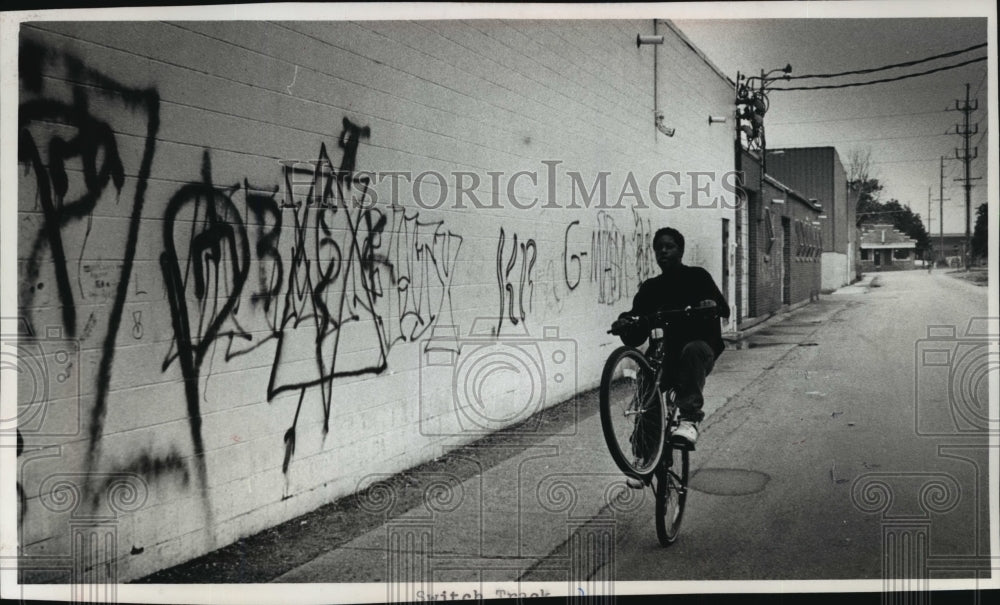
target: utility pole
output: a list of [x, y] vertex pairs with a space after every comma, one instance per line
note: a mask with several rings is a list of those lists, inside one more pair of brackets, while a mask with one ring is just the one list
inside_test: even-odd
[[978, 108], [978, 102], [970, 103], [970, 86], [967, 82], [965, 102], [961, 106], [958, 99], [955, 103], [955, 110], [964, 112], [964, 127], [956, 124], [956, 133], [964, 138], [964, 152], [957, 147], [955, 151], [956, 159], [964, 161], [965, 178], [956, 178], [955, 181], [964, 181], [966, 214], [965, 219], [965, 238], [963, 254], [965, 269], [968, 270], [971, 251], [971, 196], [972, 180], [979, 180], [979, 176], [975, 178], [970, 177], [971, 162], [977, 157], [977, 148], [970, 149], [971, 135], [978, 133], [978, 125], [970, 130], [970, 114]]
[[[931, 187], [928, 187], [928, 202], [927, 223], [927, 227], [926, 227], [928, 234], [932, 234], [932, 216], [931, 211], [932, 205], [932, 191]], [[932, 255], [928, 250], [924, 257], [925, 264], [931, 260]]]
[[945, 159], [942, 155], [940, 161], [940, 179], [939, 208], [939, 256], [943, 259], [945, 255], [943, 233], [943, 201], [950, 201], [950, 198], [946, 200], [943, 196], [944, 163]]

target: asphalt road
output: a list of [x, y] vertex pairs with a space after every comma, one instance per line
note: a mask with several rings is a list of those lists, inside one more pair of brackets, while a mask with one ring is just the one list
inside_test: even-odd
[[948, 578], [970, 577], [976, 567], [989, 569], [987, 440], [982, 430], [986, 401], [986, 369], [996, 372], [996, 359], [989, 365], [981, 339], [965, 336], [971, 319], [987, 315], [987, 290], [938, 273], [884, 273], [868, 293], [840, 297], [844, 307], [822, 324], [779, 325], [810, 345], [793, 348], [763, 379], [745, 390], [709, 419], [692, 459], [693, 477], [680, 539], [666, 550], [656, 543], [652, 498], [643, 498], [643, 506], [631, 515], [616, 514], [616, 549], [610, 562], [593, 574], [618, 580], [777, 580], [878, 579], [888, 576]]

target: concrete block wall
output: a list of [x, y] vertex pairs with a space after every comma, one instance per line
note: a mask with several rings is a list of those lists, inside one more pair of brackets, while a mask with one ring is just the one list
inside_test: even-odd
[[822, 289], [827, 290], [834, 290], [848, 284], [851, 277], [851, 262], [849, 261], [850, 255], [831, 252], [823, 252], [821, 262], [821, 270], [822, 274], [821, 281]]
[[[733, 166], [733, 123], [708, 125], [707, 116], [732, 113], [732, 87], [666, 24], [658, 24], [664, 46], [636, 48], [636, 33], [654, 33], [649, 20], [592, 22], [261, 22], [27, 23], [21, 28], [18, 205], [18, 283], [21, 356], [40, 370], [18, 381], [24, 448], [18, 459], [23, 559], [69, 556], [73, 522], [102, 513], [114, 523], [113, 547], [85, 566], [113, 569], [122, 582], [174, 565], [294, 517], [597, 385], [603, 360], [617, 343], [604, 331], [655, 267], [648, 245], [656, 228], [670, 224], [686, 234], [686, 262], [704, 266], [720, 280], [722, 219], [734, 219], [735, 194], [721, 179]], [[474, 370], [511, 351], [520, 368], [477, 383], [482, 400], [467, 397]], [[570, 172], [589, 190], [604, 171], [608, 193], [586, 206]], [[24, 580], [66, 579], [66, 571], [41, 565]], [[652, 127], [657, 107], [677, 134], [668, 139]], [[658, 184], [660, 208], [651, 198], [649, 184]], [[654, 51], [660, 87], [654, 91]]]

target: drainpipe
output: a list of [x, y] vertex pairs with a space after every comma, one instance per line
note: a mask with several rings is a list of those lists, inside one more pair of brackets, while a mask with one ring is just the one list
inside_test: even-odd
[[[660, 116], [658, 86], [658, 50], [659, 44], [653, 44], [653, 82], [654, 104], [654, 124], [657, 124]], [[653, 18], [653, 36], [659, 35], [657, 19]], [[653, 132], [654, 144], [657, 140], [657, 134], [658, 128], [654, 128]]]

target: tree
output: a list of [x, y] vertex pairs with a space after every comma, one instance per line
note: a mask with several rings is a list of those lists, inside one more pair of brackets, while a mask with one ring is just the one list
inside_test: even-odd
[[862, 183], [870, 181], [878, 182], [872, 175], [871, 147], [865, 148], [855, 148], [850, 151], [848, 155], [847, 177], [849, 184]]
[[988, 255], [988, 229], [987, 204], [983, 203], [977, 208], [976, 217], [971, 243], [972, 253], [973, 257], [983, 257]]

